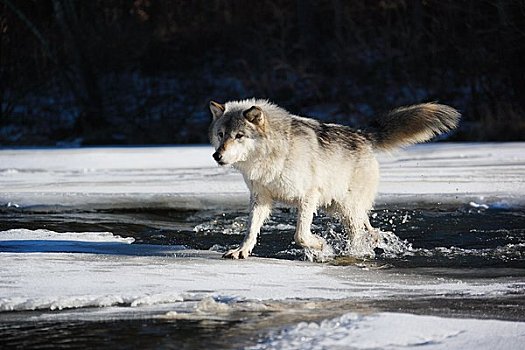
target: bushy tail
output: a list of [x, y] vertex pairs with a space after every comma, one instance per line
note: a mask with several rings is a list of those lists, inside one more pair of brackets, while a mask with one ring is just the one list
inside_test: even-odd
[[374, 145], [377, 149], [384, 150], [391, 150], [396, 148], [426, 141], [437, 135], [444, 133], [456, 128], [460, 118], [460, 113], [452, 107], [445, 105], [433, 103], [425, 103], [416, 105], [397, 108], [386, 115], [374, 121], [372, 127], [369, 131], [374, 141]]

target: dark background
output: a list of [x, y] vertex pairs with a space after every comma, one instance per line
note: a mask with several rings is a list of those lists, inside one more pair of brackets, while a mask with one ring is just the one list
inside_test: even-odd
[[221, 102], [254, 96], [268, 98], [294, 112], [349, 125], [365, 125], [374, 115], [400, 105], [436, 100], [457, 107], [463, 114], [461, 128], [448, 138], [452, 140], [487, 141], [525, 140], [525, 0], [441, 0], [431, 1], [385, 0], [323, 0], [269, 1], [200, 0], [190, 1], [121, 0], [78, 1], [69, 0], [0, 0], [0, 146], [66, 146], [85, 145], [207, 143], [208, 101], [214, 99]]

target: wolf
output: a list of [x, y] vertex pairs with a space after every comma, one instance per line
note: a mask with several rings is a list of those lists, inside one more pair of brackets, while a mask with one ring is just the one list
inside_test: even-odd
[[379, 181], [379, 168], [375, 153], [426, 141], [456, 128], [461, 114], [451, 106], [435, 103], [426, 103], [397, 108], [373, 121], [368, 129], [358, 130], [342, 125], [326, 123], [314, 119], [298, 116], [264, 99], [247, 99], [223, 104], [213, 101], [208, 104], [213, 118], [208, 132], [210, 141], [214, 148], [213, 158], [220, 166], [232, 166], [241, 173], [250, 192], [250, 210], [246, 233], [240, 246], [225, 253], [223, 258], [244, 259], [250, 255], [256, 243], [261, 227], [270, 214], [274, 201], [297, 207], [297, 221], [294, 239], [296, 244], [315, 251], [321, 251], [327, 243], [323, 238], [310, 231], [314, 213], [319, 209], [323, 209], [328, 213], [339, 217], [345, 227], [350, 244], [359, 232], [375, 232], [367, 216], [373, 205]]

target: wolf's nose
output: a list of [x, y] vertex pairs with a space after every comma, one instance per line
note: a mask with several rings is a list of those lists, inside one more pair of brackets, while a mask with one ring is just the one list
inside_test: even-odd
[[219, 152], [216, 152], [213, 154], [213, 158], [216, 159], [214, 160], [218, 162], [222, 159], [222, 155]]

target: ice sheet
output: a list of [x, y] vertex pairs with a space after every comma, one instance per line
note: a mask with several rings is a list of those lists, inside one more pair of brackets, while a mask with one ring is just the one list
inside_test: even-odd
[[108, 243], [112, 242], [129, 244], [134, 242], [134, 238], [130, 237], [121, 237], [110, 232], [57, 232], [44, 229], [33, 230], [21, 229], [15, 229], [11, 230], [0, 232], [0, 241], [3, 244], [9, 243], [5, 241], [25, 241], [29, 240], [34, 241], [50, 241], [50, 243], [56, 244], [56, 241], [85, 242], [104, 242]]
[[[208, 296], [237, 300], [328, 299], [354, 298], [359, 299], [380, 299], [395, 296], [418, 297], [433, 297], [447, 295], [462, 297], [476, 296], [493, 297], [523, 292], [525, 285], [523, 281], [508, 279], [501, 283], [496, 279], [479, 281], [475, 279], [463, 280], [452, 278], [438, 278], [410, 273], [363, 269], [349, 266], [333, 266], [297, 261], [254, 258], [243, 261], [222, 260], [219, 253], [208, 251], [188, 251], [179, 246], [136, 245], [114, 240], [96, 241], [96, 246], [86, 245], [75, 237], [70, 241], [62, 238], [57, 244], [59, 253], [51, 246], [39, 244], [39, 239], [30, 239], [32, 231], [22, 229], [0, 232], [0, 300], [0, 311], [15, 310], [54, 309], [117, 305], [136, 306], [147, 304], [168, 303], [178, 300]], [[42, 230], [37, 230], [34, 237], [42, 237]], [[3, 234], [8, 235], [8, 240], [2, 241]]]
[[[213, 150], [207, 146], [187, 147], [44, 149], [16, 150], [0, 150], [0, 205], [25, 207], [40, 206], [59, 208], [131, 208], [144, 207], [153, 208], [200, 209], [218, 207], [235, 208], [247, 206], [249, 196], [241, 175], [232, 169], [218, 167], [211, 158]], [[436, 203], [468, 203], [504, 205], [524, 204], [525, 200], [525, 143], [509, 143], [453, 144], [447, 143], [418, 145], [390, 154], [380, 154], [381, 180], [377, 201], [379, 205], [397, 203], [413, 204], [417, 202]]]
[[284, 330], [276, 332], [249, 349], [306, 349], [401, 349], [412, 348], [437, 349], [522, 349], [525, 342], [525, 323], [487, 320], [446, 318], [396, 313], [381, 313], [369, 315], [360, 315], [353, 312], [334, 319], [325, 320], [320, 323], [302, 323]]

